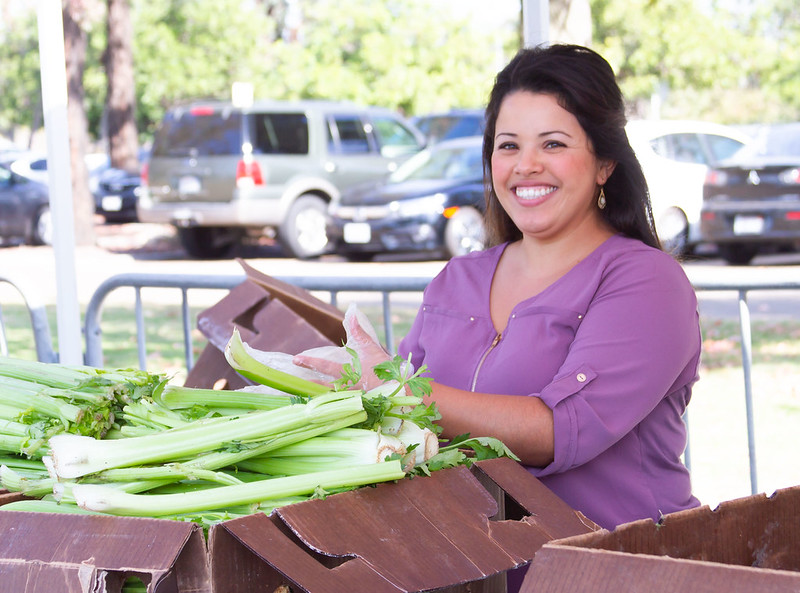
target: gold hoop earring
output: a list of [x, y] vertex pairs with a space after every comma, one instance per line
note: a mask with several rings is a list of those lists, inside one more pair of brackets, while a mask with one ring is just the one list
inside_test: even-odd
[[601, 185], [599, 196], [597, 200], [597, 202], [598, 208], [602, 210], [606, 208], [607, 202], [604, 192], [604, 189]]

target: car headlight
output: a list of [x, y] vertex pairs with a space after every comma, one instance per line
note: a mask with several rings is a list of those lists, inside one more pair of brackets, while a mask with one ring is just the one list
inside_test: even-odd
[[447, 197], [444, 193], [437, 193], [435, 194], [414, 199], [393, 201], [389, 205], [390, 212], [395, 216], [402, 218], [410, 218], [427, 214], [442, 214]]

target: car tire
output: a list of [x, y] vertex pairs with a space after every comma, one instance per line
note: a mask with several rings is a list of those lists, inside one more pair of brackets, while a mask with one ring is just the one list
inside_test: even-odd
[[754, 257], [758, 254], [760, 248], [756, 245], [746, 244], [726, 244], [717, 246], [720, 257], [730, 264], [735, 265], [748, 265]]
[[445, 256], [449, 258], [484, 249], [485, 245], [485, 230], [483, 216], [477, 208], [467, 207], [461, 207], [446, 223], [443, 240]]
[[38, 212], [33, 222], [31, 229], [30, 243], [34, 245], [52, 245], [53, 241], [53, 227], [52, 214], [49, 206], [44, 206]]
[[185, 251], [192, 257], [200, 259], [211, 259], [228, 257], [239, 242], [240, 236], [231, 229], [220, 227], [188, 227], [186, 228], [178, 228], [178, 238]]
[[318, 196], [310, 194], [304, 194], [297, 198], [288, 211], [285, 219], [279, 230], [279, 240], [284, 249], [290, 256], [302, 259], [317, 257], [327, 252], [329, 248], [329, 240], [327, 230], [327, 202]]
[[689, 230], [689, 225], [688, 220], [684, 212], [678, 208], [670, 208], [668, 212], [662, 215], [656, 226], [659, 231], [659, 236], [663, 249], [668, 252], [677, 257], [685, 256], [689, 254], [688, 240]]

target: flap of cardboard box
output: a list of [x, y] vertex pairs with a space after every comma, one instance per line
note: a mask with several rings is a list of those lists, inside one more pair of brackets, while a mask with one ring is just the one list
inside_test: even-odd
[[[570, 519], [576, 513], [547, 490], [543, 507], [533, 500], [524, 501], [534, 507], [537, 521], [501, 519], [498, 515], [502, 505], [482, 484], [476, 473], [503, 488], [519, 481], [538, 481], [518, 464], [506, 458], [478, 463], [474, 472], [464, 467], [436, 471], [430, 476], [413, 478], [283, 507], [270, 516], [256, 515], [213, 526], [209, 540], [214, 588], [224, 582], [229, 593], [247, 591], [254, 581], [232, 584], [238, 578], [256, 578], [271, 585], [289, 584], [295, 590], [317, 593], [357, 590], [411, 592], [433, 590], [481, 580], [529, 562], [537, 550], [556, 533], [585, 533], [591, 528], [582, 522]], [[230, 572], [232, 557], [236, 559], [241, 575]]]
[[554, 541], [545, 546], [536, 555], [527, 575], [522, 591], [532, 593], [580, 590], [582, 585], [603, 582], [603, 587], [594, 591], [623, 591], [644, 590], [655, 593], [679, 590], [740, 592], [759, 591], [800, 591], [800, 486], [776, 491], [770, 498], [761, 494], [725, 502], [713, 510], [706, 506], [666, 515], [659, 523], [643, 520], [622, 525], [611, 531], [604, 530]]
[[[234, 326], [238, 329], [244, 341], [254, 347], [293, 354], [309, 348], [327, 345], [341, 345], [346, 338], [342, 324], [342, 316], [338, 321], [338, 335], [327, 335], [318, 328], [320, 319], [309, 313], [305, 316], [299, 314], [284, 302], [266, 293], [262, 287], [248, 279], [241, 284], [235, 287], [217, 303], [198, 315], [198, 328], [218, 350], [223, 351], [233, 332]], [[332, 337], [340, 338], [339, 343], [333, 342]]]
[[77, 593], [94, 592], [119, 593], [126, 577], [135, 576], [148, 586], [147, 593], [205, 593], [211, 591], [205, 543], [201, 527], [191, 523], [138, 518], [8, 511], [0, 511], [0, 590], [18, 593]]
[[265, 274], [240, 259], [237, 259], [248, 279], [259, 286], [271, 297], [281, 301], [299, 316], [307, 320], [337, 346], [342, 344], [345, 337], [342, 325], [344, 313], [335, 306], [313, 296], [309, 291]]

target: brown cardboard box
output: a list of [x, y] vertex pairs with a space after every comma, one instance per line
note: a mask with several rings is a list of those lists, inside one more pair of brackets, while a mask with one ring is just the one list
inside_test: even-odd
[[714, 511], [706, 506], [667, 515], [657, 524], [650, 520], [637, 521], [620, 526], [612, 531], [605, 530], [554, 541], [543, 546], [536, 554], [523, 584], [522, 593], [554, 593], [588, 591], [595, 593], [645, 592], [650, 593], [684, 593], [784, 593], [800, 591], [800, 486], [778, 490], [770, 498], [762, 494], [721, 503]]
[[172, 521], [123, 517], [0, 511], [0, 592], [9, 593], [119, 593], [127, 577], [136, 577], [146, 584], [148, 593], [211, 593], [206, 550], [202, 530], [195, 524]]
[[[283, 507], [270, 516], [255, 515], [218, 524], [211, 529], [209, 539], [213, 590], [229, 593], [282, 590], [283, 585], [294, 593], [389, 592], [445, 591], [452, 592], [505, 591], [505, 571], [526, 564], [543, 544], [552, 539], [599, 529], [596, 525], [570, 508], [517, 463], [505, 458], [478, 462], [471, 471], [465, 467], [438, 471], [427, 477], [419, 477]], [[519, 518], [508, 518], [509, 511], [522, 514]]]
[[188, 375], [184, 385], [194, 387], [236, 389], [252, 383], [231, 369], [224, 357], [223, 351], [235, 328], [239, 330], [243, 340], [251, 346], [261, 350], [294, 354], [310, 348], [332, 345], [341, 346], [346, 338], [342, 324], [344, 313], [332, 305], [314, 297], [310, 292], [261, 273], [241, 260], [237, 260], [246, 272], [246, 280], [234, 288], [216, 304], [199, 314], [198, 327], [209, 341]]
[[139, 518], [0, 511], [0, 592], [5, 593], [118, 593], [126, 575], [138, 576], [149, 585], [148, 593], [242, 593], [286, 591], [311, 593], [440, 591], [502, 593], [505, 589], [505, 571], [528, 563], [541, 546], [550, 540], [598, 530], [597, 526], [569, 507], [516, 462], [505, 458], [478, 462], [472, 469], [461, 467], [437, 471], [433, 475], [377, 485], [280, 508], [271, 515], [257, 514], [215, 525], [210, 529], [207, 547], [200, 528], [191, 523]]

